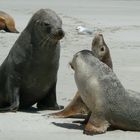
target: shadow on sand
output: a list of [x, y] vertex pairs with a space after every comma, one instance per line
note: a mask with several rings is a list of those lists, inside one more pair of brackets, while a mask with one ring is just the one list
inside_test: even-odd
[[59, 123], [53, 122], [51, 123], [59, 127], [70, 129], [83, 130], [84, 126], [82, 125], [80, 125], [72, 123]]
[[34, 107], [31, 107], [27, 109], [22, 109], [18, 110], [21, 112], [32, 113], [40, 113], [38, 109]]
[[[86, 125], [81, 124], [80, 122], [83, 122], [81, 121], [75, 121], [71, 123], [59, 123], [53, 122], [51, 123], [59, 127], [70, 129], [83, 130], [84, 130], [84, 126]], [[107, 131], [114, 131], [119, 129], [116, 128], [111, 126], [111, 127], [108, 128]], [[78, 122], [79, 122], [79, 125], [78, 123]]]

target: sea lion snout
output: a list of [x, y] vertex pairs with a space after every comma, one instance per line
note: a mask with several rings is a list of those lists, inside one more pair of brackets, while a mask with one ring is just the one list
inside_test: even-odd
[[63, 38], [65, 35], [65, 34], [62, 28], [58, 28], [55, 33], [54, 35], [55, 39], [59, 40]]
[[57, 31], [60, 36], [64, 36], [65, 33], [64, 32], [62, 28], [59, 28], [61, 29], [57, 29], [59, 30]]
[[106, 57], [107, 57], [108, 48], [105, 42], [102, 34], [101, 33], [97, 33], [95, 37], [92, 42], [92, 51], [96, 57], [100, 59], [101, 60], [102, 60]]

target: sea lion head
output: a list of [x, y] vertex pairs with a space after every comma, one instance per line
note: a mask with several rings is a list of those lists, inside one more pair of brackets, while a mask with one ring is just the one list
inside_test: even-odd
[[57, 42], [64, 37], [64, 32], [62, 28], [62, 21], [58, 15], [53, 11], [49, 9], [42, 9], [38, 11], [33, 15], [33, 16], [29, 22], [29, 25], [28, 23], [27, 28], [31, 31], [33, 36], [34, 36], [36, 40], [40, 40], [44, 39], [43, 43], [45, 40], [48, 41]]
[[93, 56], [95, 56], [94, 52], [87, 50], [83, 50], [81, 51], [80, 51], [74, 55], [72, 61], [70, 63], [71, 68], [75, 71], [79, 68], [79, 69], [83, 70], [87, 70], [87, 66], [89, 66], [86, 64], [90, 63], [91, 65], [91, 62], [93, 66], [95, 62], [92, 60], [96, 57]]
[[102, 62], [105, 58], [106, 60], [106, 56], [107, 58], [109, 54], [108, 55], [109, 51], [109, 50], [105, 42], [102, 34], [98, 33], [97, 33], [94, 38], [92, 42], [92, 50], [97, 58], [99, 58]]
[[13, 18], [9, 15], [6, 13], [2, 11], [0, 11], [0, 30], [3, 30], [7, 32], [18, 33], [20, 32], [18, 31], [17, 30], [15, 27], [15, 22]]
[[111, 68], [113, 69], [113, 66], [111, 57], [109, 49], [106, 44], [104, 40], [103, 35], [99, 33], [97, 33], [94, 38], [92, 42], [92, 52], [93, 52], [95, 57], [96, 57], [101, 61], [107, 65]]

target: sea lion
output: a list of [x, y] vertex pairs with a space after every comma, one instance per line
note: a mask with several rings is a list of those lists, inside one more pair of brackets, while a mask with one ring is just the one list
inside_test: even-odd
[[[82, 100], [80, 96], [79, 92], [78, 90], [76, 94], [70, 103], [65, 108], [65, 109], [59, 112], [53, 113], [49, 115], [52, 115], [56, 117], [64, 118], [69, 117], [85, 117], [85, 113], [86, 115], [89, 111], [85, 104]], [[94, 51], [95, 56], [100, 59], [100, 61], [104, 62], [106, 64], [111, 68], [113, 69], [113, 66], [111, 57], [109, 49], [104, 40], [104, 38], [102, 34], [98, 33], [97, 33], [94, 38], [92, 42], [92, 51]], [[86, 123], [86, 120], [85, 121]]]
[[38, 109], [62, 109], [62, 106], [59, 106], [56, 101], [56, 93], [57, 73], [59, 65], [60, 51], [60, 41], [64, 36], [64, 32], [62, 28], [62, 22], [59, 16], [53, 11], [49, 9], [41, 9], [34, 14], [29, 22], [27, 26], [23, 31], [11, 49], [7, 57], [3, 63], [0, 68], [0, 111], [14, 111], [18, 109], [26, 109], [30, 107], [37, 102]]
[[84, 133], [90, 135], [104, 133], [110, 125], [111, 126], [125, 130], [140, 131], [140, 93], [130, 90], [126, 90], [121, 83], [113, 71], [106, 65], [97, 58], [95, 56], [94, 52], [92, 52], [88, 50], [84, 50], [75, 54], [71, 63], [71, 65], [75, 73], [74, 72], [75, 81], [81, 97], [83, 101], [91, 112], [91, 115], [84, 129]]
[[15, 28], [15, 22], [13, 18], [13, 17], [6, 13], [2, 11], [0, 11], [0, 30], [3, 30], [7, 32], [15, 33], [19, 33], [20, 32], [16, 30], [18, 29]]

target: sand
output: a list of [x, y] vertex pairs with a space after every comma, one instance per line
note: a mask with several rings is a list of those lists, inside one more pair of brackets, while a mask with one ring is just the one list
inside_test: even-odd
[[[55, 10], [62, 19], [63, 21], [63, 27], [66, 33], [66, 35], [61, 42], [61, 52], [60, 65], [58, 75], [57, 93], [58, 103], [65, 106], [70, 102], [74, 95], [77, 89], [74, 80], [73, 72], [68, 64], [71, 60], [73, 55], [78, 51], [85, 49], [91, 49], [91, 43], [94, 35], [80, 35], [75, 31], [76, 27], [80, 25], [93, 29], [99, 30], [103, 33], [105, 41], [110, 49], [114, 67], [114, 71], [124, 86], [124, 87], [128, 89], [132, 89], [140, 92], [140, 55], [140, 15], [139, 17], [140, 10], [140, 0], [69, 0], [49, 0], [23, 0], [0, 0], [0, 9], [6, 12], [11, 14], [14, 18], [16, 22], [16, 26], [19, 31], [22, 32], [34, 12], [41, 8], [49, 8]], [[17, 113], [0, 113], [0, 140], [26, 140], [30, 139], [34, 140], [59, 139], [67, 139], [67, 140], [80, 138], [84, 140], [88, 139], [97, 140], [118, 140], [131, 139], [135, 140], [140, 139], [140, 133], [138, 132], [123, 131], [121, 130], [109, 131], [104, 134], [100, 135], [92, 136], [83, 135], [83, 127], [77, 124], [71, 122], [78, 119], [62, 119], [48, 118], [48, 114], [54, 111], [45, 111], [37, 112], [33, 111], [27, 112], [22, 112], [18, 111]], [[0, 32], [0, 63], [2, 63], [9, 51], [12, 46], [20, 34], [15, 34]]]

